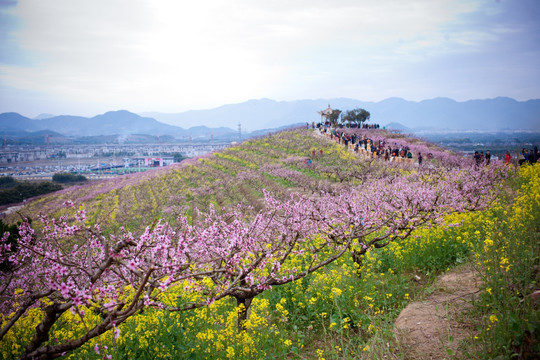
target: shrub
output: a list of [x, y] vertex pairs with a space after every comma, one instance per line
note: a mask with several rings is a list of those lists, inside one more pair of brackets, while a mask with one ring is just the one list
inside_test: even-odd
[[55, 182], [62, 183], [79, 182], [83, 182], [88, 180], [85, 176], [79, 174], [75, 174], [63, 172], [64, 173], [58, 173], [54, 174], [52, 180]]
[[13, 177], [9, 176], [1, 176], [0, 179], [0, 188], [9, 188], [14, 186], [18, 183], [17, 182]]

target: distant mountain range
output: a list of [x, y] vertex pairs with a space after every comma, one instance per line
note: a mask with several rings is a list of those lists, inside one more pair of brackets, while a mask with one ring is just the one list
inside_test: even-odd
[[371, 113], [370, 122], [409, 132], [456, 130], [506, 131], [511, 130], [529, 130], [540, 131], [540, 99], [521, 102], [508, 98], [501, 97], [492, 99], [459, 102], [446, 98], [438, 98], [417, 102], [409, 101], [399, 98], [391, 98], [378, 102], [366, 102], [345, 98], [291, 101], [276, 101], [268, 99], [252, 100], [237, 104], [231, 104], [208, 110], [195, 110], [174, 114], [156, 113], [145, 113], [138, 115], [125, 110], [107, 112], [90, 118], [68, 115], [56, 116], [49, 114], [42, 114], [32, 120], [17, 113], [0, 113], [0, 136], [30, 137], [34, 136], [43, 137], [48, 132], [56, 137], [76, 137], [115, 136], [126, 139], [128, 135], [135, 135], [174, 138], [228, 139], [238, 138], [238, 131], [234, 129], [241, 125], [242, 136], [263, 135], [270, 131], [300, 124], [317, 122], [321, 119], [317, 112], [328, 107], [345, 111], [360, 107], [365, 109]]
[[168, 124], [185, 127], [198, 125], [236, 127], [240, 123], [242, 127], [251, 131], [266, 128], [273, 128], [297, 123], [316, 122], [321, 120], [317, 112], [328, 107], [345, 111], [360, 107], [370, 112], [371, 116], [370, 122], [385, 126], [390, 123], [414, 130], [438, 129], [443, 130], [540, 130], [540, 99], [521, 102], [509, 98], [500, 97], [491, 99], [460, 102], [447, 98], [438, 98], [417, 102], [405, 100], [401, 98], [391, 98], [378, 102], [367, 102], [345, 98], [289, 101], [276, 101], [268, 99], [252, 100], [237, 104], [226, 105], [213, 109], [188, 111], [175, 114], [169, 114], [153, 112], [140, 114]]
[[205, 126], [197, 126], [187, 129], [162, 123], [154, 119], [140, 116], [125, 110], [109, 112], [89, 118], [67, 115], [56, 116], [47, 114], [43, 114], [33, 120], [16, 113], [0, 113], [0, 135], [9, 135], [19, 137], [41, 136], [49, 131], [51, 135], [70, 137], [83, 137], [108, 136], [114, 135], [125, 138], [129, 135], [141, 135], [179, 138], [186, 137], [208, 137], [213, 136], [217, 138], [225, 136], [237, 136], [237, 132], [228, 128], [217, 128], [211, 129]]

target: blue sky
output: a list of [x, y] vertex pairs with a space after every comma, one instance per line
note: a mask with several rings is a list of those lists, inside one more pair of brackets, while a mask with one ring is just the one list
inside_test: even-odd
[[346, 97], [367, 101], [377, 101], [394, 96], [416, 101], [438, 97], [448, 97], [461, 101], [507, 96], [521, 101], [540, 97], [540, 0], [378, 0], [235, 0], [161, 1], [139, 0], [0, 0], [0, 112], [14, 111], [30, 117], [45, 113], [91, 116], [111, 110], [176, 112], [213, 107], [258, 98], [289, 100]]

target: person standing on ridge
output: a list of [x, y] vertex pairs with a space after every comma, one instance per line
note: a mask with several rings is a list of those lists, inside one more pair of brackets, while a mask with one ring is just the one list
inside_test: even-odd
[[511, 161], [511, 155], [509, 151], [506, 151], [505, 158], [504, 156], [505, 164], [506, 165], [508, 165]]

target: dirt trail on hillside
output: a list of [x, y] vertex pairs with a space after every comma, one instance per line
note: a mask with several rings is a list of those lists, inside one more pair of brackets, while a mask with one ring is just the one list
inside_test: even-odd
[[470, 339], [474, 333], [471, 322], [467, 321], [465, 313], [472, 307], [471, 300], [478, 295], [481, 284], [479, 274], [470, 266], [466, 266], [455, 269], [440, 277], [434, 287], [435, 291], [424, 300], [409, 304], [401, 313], [395, 323], [395, 332], [403, 347], [406, 359], [460, 359], [464, 358], [459, 349], [459, 345], [462, 340]]

